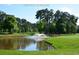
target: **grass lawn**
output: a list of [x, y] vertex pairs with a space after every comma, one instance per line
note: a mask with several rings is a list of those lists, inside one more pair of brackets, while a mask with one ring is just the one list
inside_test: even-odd
[[0, 37], [9, 36], [27, 36], [35, 34], [37, 32], [26, 32], [24, 33], [19, 33], [7, 34], [0, 34]]
[[47, 40], [46, 41], [52, 44], [52, 46], [56, 47], [55, 48], [53, 52], [55, 52], [57, 54], [79, 54], [79, 34], [73, 34], [71, 35], [63, 35], [55, 37], [51, 37]]
[[45, 40], [53, 45], [51, 46], [53, 46], [57, 49], [79, 49], [79, 34], [74, 34], [76, 35], [65, 35], [54, 37], [50, 37], [49, 39]]
[[55, 37], [50, 37], [47, 39], [45, 40], [51, 44], [53, 44], [51, 45], [55, 47], [55, 49], [54, 50], [46, 51], [24, 51], [10, 50], [0, 50], [0, 54], [3, 55], [75, 55], [79, 54], [79, 34], [73, 34], [69, 35], [62, 35]]
[[79, 54], [79, 49], [59, 49], [57, 50], [44, 51], [23, 51], [11, 50], [0, 50], [0, 55], [75, 55]]

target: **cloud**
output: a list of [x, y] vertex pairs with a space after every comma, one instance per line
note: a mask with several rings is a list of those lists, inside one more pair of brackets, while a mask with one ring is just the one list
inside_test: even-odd
[[69, 12], [71, 15], [72, 11], [70, 8], [64, 7], [59, 9], [64, 12]]
[[[69, 12], [69, 13], [74, 15], [78, 17], [79, 17], [79, 11], [77, 10], [66, 7], [60, 8], [60, 10], [64, 12]], [[77, 25], [79, 25], [79, 20], [78, 18]]]
[[79, 10], [72, 9], [67, 7], [60, 8], [61, 11], [66, 12], [67, 12], [74, 15], [79, 17]]

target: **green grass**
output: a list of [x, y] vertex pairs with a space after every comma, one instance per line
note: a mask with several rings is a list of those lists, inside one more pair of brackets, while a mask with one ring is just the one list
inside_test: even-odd
[[79, 49], [57, 49], [59, 50], [55, 50], [45, 51], [23, 51], [11, 50], [0, 50], [0, 55], [79, 55]]
[[[50, 42], [48, 43], [53, 44], [51, 45], [55, 47], [55, 49], [47, 51], [24, 51], [10, 50], [0, 50], [0, 54], [3, 55], [79, 55], [79, 34], [67, 34], [69, 35], [65, 34], [67, 35], [62, 35], [58, 36], [54, 37], [56, 36], [52, 37], [50, 37], [44, 41]], [[18, 35], [22, 35], [24, 34], [15, 34]], [[26, 34], [25, 35], [29, 35], [27, 34]], [[14, 35], [13, 33], [12, 35]]]
[[5, 36], [27, 36], [35, 34], [37, 32], [26, 32], [24, 33], [19, 33], [7, 34], [0, 34], [0, 38], [2, 35], [2, 37]]
[[[62, 35], [55, 37], [48, 37], [50, 38], [45, 41], [50, 42], [48, 43], [53, 44], [51, 45], [55, 47], [54, 51], [51, 51], [52, 54], [79, 54], [79, 34], [73, 34], [75, 35], [71, 34], [73, 35]], [[50, 53], [49, 52], [49, 54], [50, 54]]]
[[47, 40], [46, 41], [50, 43], [57, 49], [75, 49], [79, 48], [79, 34], [77, 34], [73, 35], [63, 36], [51, 37]]

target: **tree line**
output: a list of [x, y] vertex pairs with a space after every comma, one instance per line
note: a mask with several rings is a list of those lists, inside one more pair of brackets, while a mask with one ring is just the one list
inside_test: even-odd
[[[0, 33], [6, 33], [4, 32], [10, 33], [14, 33], [15, 32], [20, 33], [27, 32], [31, 32], [35, 30], [34, 26], [35, 28], [35, 26], [36, 25], [32, 24], [25, 19], [21, 19], [17, 17], [13, 16], [15, 15], [6, 14], [5, 12], [1, 11], [0, 12]], [[33, 28], [34, 28], [34, 29], [33, 30]]]
[[4, 13], [6, 12], [0, 11], [0, 33], [5, 33], [6, 32], [11, 33], [15, 33], [15, 32], [19, 33], [28, 32], [38, 32], [48, 34], [66, 34], [79, 32], [79, 26], [77, 26], [77, 23], [76, 25], [78, 19], [79, 18], [74, 15], [70, 14], [67, 12], [63, 12], [59, 10], [55, 11], [52, 9], [50, 9], [50, 10], [46, 8], [47, 9], [42, 9], [37, 11], [35, 16], [37, 17], [35, 18], [39, 20], [35, 23], [32, 23], [26, 20], [27, 19], [22, 19], [13, 15], [8, 14]]
[[46, 7], [46, 9], [38, 10], [36, 13], [36, 18], [40, 20], [37, 22], [37, 27], [39, 32], [42, 33], [42, 32], [48, 34], [54, 33], [55, 34], [62, 34], [75, 33], [77, 32], [77, 24], [76, 24], [78, 19], [79, 18], [74, 15], [72, 15], [67, 12], [63, 12], [59, 10], [55, 11], [52, 9], [48, 10]]

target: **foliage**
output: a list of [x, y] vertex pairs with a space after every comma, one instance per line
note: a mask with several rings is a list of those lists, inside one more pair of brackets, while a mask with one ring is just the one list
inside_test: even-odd
[[19, 32], [17, 33], [30, 32], [37, 32], [37, 31], [41, 33], [50, 34], [54, 33], [55, 34], [60, 34], [64, 33], [62, 34], [72, 33], [76, 33], [78, 28], [77, 27], [76, 23], [78, 19], [79, 18], [75, 16], [70, 14], [67, 12], [63, 12], [59, 10], [58, 9], [55, 13], [53, 9], [48, 10], [47, 7], [46, 9], [38, 10], [36, 13], [36, 18], [40, 20], [35, 23], [31, 23], [29, 22], [25, 19], [21, 19], [17, 17], [16, 17], [13, 15], [6, 14], [5, 12], [1, 11], [0, 12], [0, 33], [4, 33], [4, 32], [8, 33], [6, 32], [10, 33]]
[[37, 27], [39, 32], [43, 32], [48, 34], [51, 33], [49, 34], [54, 33], [59, 33], [57, 34], [64, 33], [62, 34], [71, 33], [76, 33], [77, 31], [77, 27], [76, 23], [78, 19], [79, 18], [73, 15], [71, 15], [67, 12], [63, 12], [58, 10], [54, 13], [55, 12], [51, 9], [52, 10], [48, 10], [46, 7], [46, 9], [38, 10], [36, 13], [36, 18], [40, 20], [37, 22], [38, 26], [39, 27]]
[[35, 29], [36, 25], [29, 22], [25, 19], [21, 19], [17, 17], [16, 17], [13, 15], [6, 14], [5, 12], [1, 11], [0, 12], [0, 33], [8, 33], [6, 32], [10, 33], [19, 32], [17, 33], [23, 32], [21, 33], [26, 32], [36, 31], [36, 27]]

